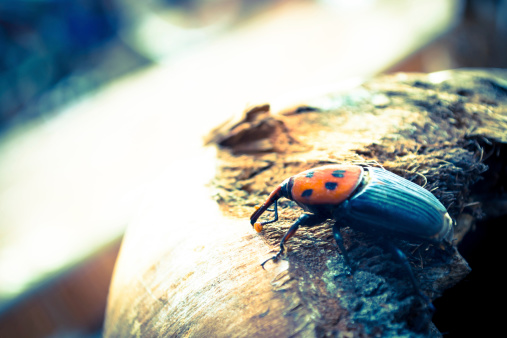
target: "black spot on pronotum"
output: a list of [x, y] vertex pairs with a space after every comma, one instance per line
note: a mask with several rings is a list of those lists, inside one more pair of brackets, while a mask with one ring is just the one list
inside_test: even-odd
[[311, 171], [307, 173], [306, 176], [308, 178], [312, 178], [314, 175], [314, 171]]
[[336, 170], [332, 172], [332, 176], [339, 178], [343, 178], [346, 171], [347, 170]]
[[304, 190], [301, 195], [303, 197], [310, 197], [312, 195], [313, 191], [313, 189], [306, 189], [308, 190]]
[[325, 188], [329, 190], [333, 190], [337, 188], [338, 183], [334, 182], [326, 182], [325, 184]]

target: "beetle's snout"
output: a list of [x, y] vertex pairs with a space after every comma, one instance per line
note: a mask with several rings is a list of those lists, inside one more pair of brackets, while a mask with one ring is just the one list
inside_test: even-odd
[[257, 232], [261, 232], [263, 230], [263, 226], [268, 223], [271, 223], [269, 222], [257, 222], [257, 221], [262, 214], [277, 200], [271, 201], [268, 199], [264, 204], [260, 206], [261, 207], [257, 206], [254, 208], [256, 209], [250, 218], [250, 222], [251, 224]]
[[262, 215], [263, 211], [262, 209], [261, 211], [262, 206], [255, 206], [255, 210], [253, 214], [251, 215], [250, 220], [252, 226], [254, 226], [254, 225], [259, 217]]
[[[256, 207], [256, 209], [250, 218], [250, 222], [254, 229], [258, 232], [262, 231], [264, 225], [271, 223], [277, 220], [277, 201], [281, 196], [281, 185], [272, 192], [268, 198], [260, 207]], [[274, 203], [275, 218], [274, 220], [262, 222], [257, 222], [260, 216]]]
[[267, 208], [262, 208], [266, 205], [265, 204], [260, 207], [258, 206], [255, 207], [256, 209], [254, 213], [252, 215], [250, 219], [251, 224], [254, 228], [256, 232], [261, 232], [263, 229], [263, 225], [261, 222], [257, 222], [257, 220]]

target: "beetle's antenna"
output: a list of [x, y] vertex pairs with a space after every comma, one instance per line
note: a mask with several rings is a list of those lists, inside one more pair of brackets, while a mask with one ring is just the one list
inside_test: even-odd
[[[270, 195], [267, 200], [263, 204], [263, 205], [256, 210], [252, 215], [250, 219], [252, 226], [256, 226], [256, 231], [259, 226], [261, 231], [263, 225], [275, 222], [278, 218], [277, 207], [277, 201], [281, 196], [281, 186], [278, 186]], [[274, 204], [274, 213], [275, 211], [274, 219], [267, 221], [258, 223], [257, 221], [260, 216]]]

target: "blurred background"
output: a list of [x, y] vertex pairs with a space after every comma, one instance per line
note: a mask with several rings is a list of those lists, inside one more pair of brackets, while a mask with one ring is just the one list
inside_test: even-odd
[[[143, 197], [144, 187], [167, 168], [184, 161], [186, 155], [201, 146], [203, 135], [214, 126], [252, 104], [266, 102], [290, 102], [378, 74], [401, 71], [428, 72], [465, 67], [507, 67], [507, 0], [439, 0], [417, 1], [374, 0], [262, 0], [258, 1], [222, 0], [20, 0], [0, 2], [0, 337], [100, 337], [108, 288], [123, 233]], [[452, 331], [451, 323], [437, 323], [443, 330]]]

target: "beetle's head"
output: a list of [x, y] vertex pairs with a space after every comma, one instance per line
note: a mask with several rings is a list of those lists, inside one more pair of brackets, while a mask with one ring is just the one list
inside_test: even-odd
[[[250, 220], [251, 224], [257, 232], [262, 231], [264, 225], [271, 223], [277, 220], [277, 207], [276, 203], [279, 198], [284, 197], [292, 200], [292, 196], [290, 192], [292, 187], [293, 178], [291, 177], [282, 182], [269, 196], [265, 202], [259, 207], [256, 207], [256, 211], [252, 214]], [[275, 203], [275, 219], [273, 220], [262, 222], [257, 222], [258, 218]]]

